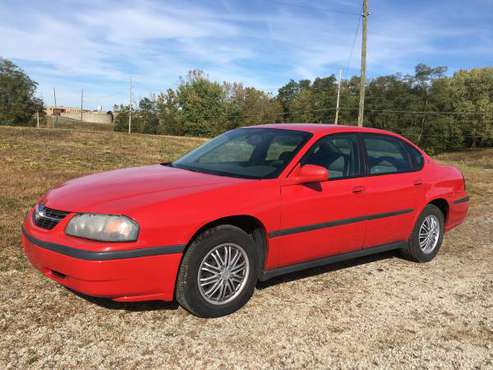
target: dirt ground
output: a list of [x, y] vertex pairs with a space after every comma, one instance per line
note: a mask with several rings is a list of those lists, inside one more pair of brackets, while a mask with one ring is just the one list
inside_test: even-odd
[[20, 227], [25, 211], [47, 189], [67, 179], [102, 170], [169, 160], [199, 144], [202, 140], [101, 132], [93, 133], [64, 130], [0, 128], [0, 368], [148, 368], [233, 368], [493, 368], [493, 150], [482, 150], [442, 155], [439, 159], [459, 166], [465, 173], [472, 199], [470, 214], [465, 223], [448, 234], [437, 258], [429, 264], [415, 264], [390, 253], [288, 275], [260, 285], [248, 305], [230, 317], [209, 320], [196, 318], [174, 304], [156, 302], [125, 304], [79, 296], [44, 277], [28, 264], [20, 249]]

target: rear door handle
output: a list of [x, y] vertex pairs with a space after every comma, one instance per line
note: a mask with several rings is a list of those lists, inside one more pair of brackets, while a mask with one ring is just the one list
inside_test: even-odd
[[423, 180], [419, 179], [415, 180], [413, 184], [416, 186], [421, 186], [423, 184]]
[[360, 193], [364, 191], [365, 189], [365, 187], [363, 186], [355, 186], [354, 188], [353, 186], [352, 192], [355, 193]]

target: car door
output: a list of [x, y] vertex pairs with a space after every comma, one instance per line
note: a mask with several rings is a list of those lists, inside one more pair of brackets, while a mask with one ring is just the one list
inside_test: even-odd
[[363, 194], [359, 192], [362, 169], [362, 163], [359, 142], [356, 134], [341, 133], [326, 136], [316, 142], [302, 158], [299, 165], [312, 164], [322, 166], [329, 170], [329, 181], [316, 183], [281, 186], [281, 229], [271, 234], [271, 241], [279, 247], [279, 265], [289, 265], [333, 255], [349, 252], [360, 249], [364, 240], [365, 224], [358, 219], [366, 213], [361, 203]]
[[367, 173], [364, 184], [365, 201], [368, 213], [368, 218], [366, 226], [366, 237], [364, 243], [365, 248], [383, 245], [407, 240], [414, 225], [416, 210], [420, 198], [424, 197], [424, 188], [421, 173], [417, 168], [404, 142], [396, 137], [386, 135], [365, 133], [361, 134], [363, 153], [365, 158]]

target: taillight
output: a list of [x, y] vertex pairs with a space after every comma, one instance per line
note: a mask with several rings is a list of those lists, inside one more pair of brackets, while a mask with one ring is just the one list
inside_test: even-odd
[[464, 173], [461, 173], [463, 182], [463, 188], [465, 192], [466, 190], [466, 180], [463, 174]]

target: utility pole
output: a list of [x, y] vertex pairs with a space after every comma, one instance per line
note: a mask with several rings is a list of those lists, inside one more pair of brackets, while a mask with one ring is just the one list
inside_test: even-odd
[[132, 108], [132, 80], [130, 77], [129, 94], [129, 112], [128, 129], [128, 133], [131, 134]]
[[363, 0], [362, 26], [362, 37], [361, 60], [361, 66], [360, 89], [359, 114], [358, 115], [358, 126], [361, 127], [363, 126], [364, 112], [365, 88], [366, 84], [366, 65], [367, 43], [367, 19], [369, 14], [368, 11], [368, 0]]
[[85, 90], [81, 89], [81, 96], [80, 113], [80, 120], [83, 121], [83, 103], [84, 95], [84, 91]]
[[39, 129], [40, 128], [40, 124], [39, 111], [37, 111], [36, 114], [37, 126], [35, 126]]
[[338, 123], [339, 114], [340, 106], [340, 94], [342, 78], [342, 68], [339, 72], [339, 77], [337, 93], [336, 109], [335, 116], [334, 124], [337, 125]]
[[52, 121], [52, 128], [56, 127], [55, 126], [55, 120], [58, 121], [57, 108], [56, 95], [56, 91], [54, 86], [53, 90], [54, 100], [54, 114], [55, 116]]

